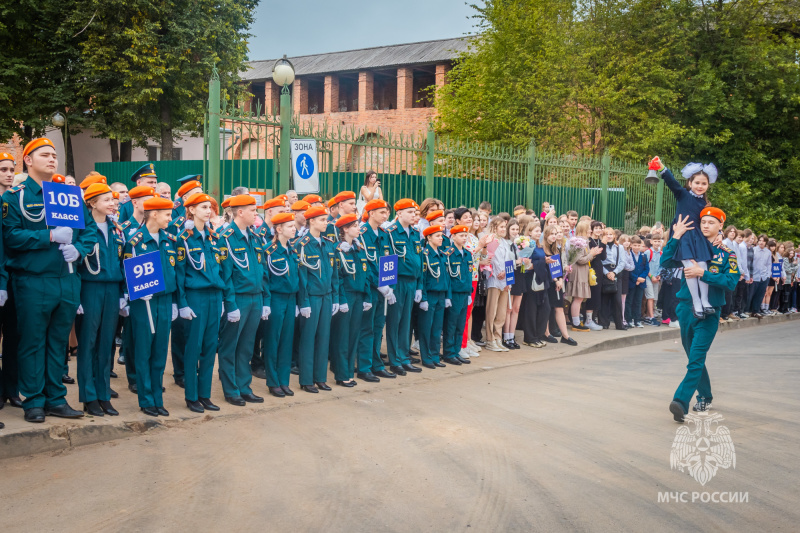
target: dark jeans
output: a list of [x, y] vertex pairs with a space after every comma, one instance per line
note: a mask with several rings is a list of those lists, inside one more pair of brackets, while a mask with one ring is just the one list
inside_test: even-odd
[[[550, 305], [546, 293], [542, 299], [532, 292], [523, 294], [521, 305], [524, 310], [524, 319], [522, 325], [524, 342], [531, 343], [544, 340], [550, 314]], [[537, 299], [543, 302], [539, 304], [536, 303]]]
[[[595, 315], [600, 311], [602, 306], [601, 302], [602, 298], [601, 289], [601, 281], [602, 280], [598, 279], [598, 283], [594, 286], [590, 286], [591, 295], [589, 299], [585, 302], [585, 311], [592, 311]], [[602, 275], [602, 271], [601, 269], [600, 275]]]
[[737, 283], [736, 289], [734, 293], [733, 311], [739, 313], [746, 311], [747, 298], [747, 294], [749, 285], [743, 280], [742, 280]]
[[676, 321], [678, 320], [676, 308], [678, 303], [677, 294], [680, 288], [681, 283], [679, 279], [674, 279], [672, 282], [662, 284], [663, 291], [662, 294], [662, 318], [665, 320]]
[[754, 287], [750, 297], [748, 308], [750, 313], [761, 313], [761, 305], [767, 289], [769, 279], [757, 282], [755, 281], [751, 284]]
[[472, 318], [471, 335], [471, 339], [476, 342], [481, 341], [482, 337], [481, 331], [483, 324], [485, 320], [486, 312], [486, 306], [473, 306]]
[[725, 303], [722, 307], [721, 312], [721, 317], [726, 317], [732, 313], [733, 309], [734, 291], [725, 290]]
[[602, 294], [602, 307], [599, 316], [599, 320], [597, 323], [605, 328], [609, 327], [613, 319], [616, 329], [623, 329], [623, 313], [620, 290], [615, 293]]
[[627, 322], [632, 325], [633, 322], [641, 322], [641, 312], [645, 283], [642, 283], [638, 285], [630, 286], [626, 301], [625, 317]]

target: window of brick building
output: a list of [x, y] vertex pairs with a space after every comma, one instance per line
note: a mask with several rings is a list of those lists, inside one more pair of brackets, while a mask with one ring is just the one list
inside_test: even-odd
[[334, 111], [345, 112], [358, 112], [358, 74], [339, 74], [339, 99], [338, 106]]
[[304, 81], [306, 85], [308, 97], [308, 114], [318, 114], [324, 112], [324, 79], [309, 78], [305, 78]]
[[435, 70], [428, 70], [414, 69], [413, 92], [413, 108], [422, 108], [433, 107], [433, 93], [430, 88], [436, 84]]
[[387, 72], [374, 72], [373, 93], [373, 110], [392, 110], [397, 109], [397, 70]]
[[257, 112], [261, 115], [265, 114], [265, 83], [255, 84], [256, 83], [250, 85], [249, 91], [252, 95], [248, 104], [246, 101], [244, 111], [255, 113]]

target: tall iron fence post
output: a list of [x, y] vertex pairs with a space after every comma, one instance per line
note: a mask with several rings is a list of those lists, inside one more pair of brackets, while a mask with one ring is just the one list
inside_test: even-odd
[[220, 187], [220, 82], [217, 69], [213, 67], [209, 89], [208, 116], [208, 177], [208, 191], [211, 196], [220, 200], [222, 199]]
[[531, 139], [529, 146], [527, 176], [525, 196], [525, 203], [527, 208], [536, 211], [536, 207], [534, 205], [535, 176], [536, 160], [536, 149], [535, 140]]
[[273, 191], [273, 195], [283, 194], [290, 189], [291, 171], [290, 134], [292, 114], [291, 109], [291, 95], [287, 85], [281, 90], [280, 101], [280, 171], [278, 189], [277, 191]]
[[656, 199], [655, 216], [655, 222], [663, 222], [662, 218], [664, 191], [664, 180], [660, 178], [657, 187]]
[[602, 159], [601, 182], [601, 188], [600, 207], [601, 215], [600, 219], [603, 223], [608, 224], [609, 213], [608, 204], [608, 192], [610, 173], [610, 165], [611, 159], [607, 149], [603, 155]]
[[433, 125], [429, 123], [427, 134], [427, 148], [426, 167], [425, 194], [426, 198], [430, 198], [434, 196], [434, 171], [435, 149], [435, 133], [433, 129]]

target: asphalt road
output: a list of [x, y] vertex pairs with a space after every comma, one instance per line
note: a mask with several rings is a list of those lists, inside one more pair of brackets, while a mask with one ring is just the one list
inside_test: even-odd
[[[0, 460], [0, 520], [4, 531], [236, 531], [291, 530], [366, 531], [796, 531], [800, 520], [798, 477], [800, 429], [800, 355], [796, 324], [787, 323], [726, 333], [715, 341], [709, 359], [715, 410], [724, 417], [736, 450], [736, 468], [720, 469], [704, 487], [686, 473], [670, 469], [670, 450], [678, 427], [666, 408], [683, 374], [685, 357], [678, 342], [668, 341], [621, 350], [527, 364], [382, 390], [352, 398], [331, 395], [329, 400], [283, 408], [229, 420], [198, 421], [128, 439], [78, 448], [65, 453]], [[691, 502], [693, 493], [747, 493], [746, 503]], [[659, 493], [684, 494], [687, 501], [659, 501]]]

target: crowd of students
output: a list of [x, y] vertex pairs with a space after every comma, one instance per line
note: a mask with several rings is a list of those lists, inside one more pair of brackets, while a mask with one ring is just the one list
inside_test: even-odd
[[[150, 164], [134, 172], [132, 189], [93, 173], [82, 180], [86, 227], [81, 230], [47, 227], [42, 220], [42, 181], [71, 181], [55, 174], [55, 150], [48, 142], [33, 140], [23, 153], [27, 174], [14, 176], [15, 160], [9, 153], [0, 156], [0, 191], [3, 195], [3, 242], [0, 291], [3, 349], [0, 402], [23, 408], [28, 422], [42, 422], [47, 415], [74, 418], [84, 414], [67, 406], [65, 385], [74, 383], [65, 365], [71, 355], [78, 356], [78, 385], [85, 412], [95, 416], [118, 415], [110, 400], [119, 395], [110, 387], [116, 350], [142, 411], [149, 416], [169, 416], [162, 399], [163, 378], [170, 349], [175, 383], [185, 389], [186, 406], [193, 411], [220, 410], [210, 399], [216, 361], [226, 402], [238, 406], [265, 401], [254, 392], [253, 377], [265, 380], [269, 393], [281, 399], [292, 395], [290, 376], [297, 373], [302, 391], [327, 391], [329, 367], [338, 386], [354, 387], [358, 380], [373, 383], [428, 369], [467, 364], [483, 350], [503, 352], [520, 348], [520, 343], [542, 350], [550, 343], [578, 344], [569, 333], [662, 326], [679, 327], [675, 311], [683, 268], [663, 268], [659, 263], [669, 232], [660, 222], [630, 235], [571, 210], [559, 216], [546, 202], [540, 214], [519, 205], [510, 213], [494, 213], [488, 201], [474, 208], [446, 206], [436, 198], [402, 199], [390, 206], [382, 199], [376, 174], [370, 171], [359, 194], [346, 190], [329, 199], [288, 191], [259, 205], [246, 188], [236, 188], [221, 205], [203, 190], [202, 176], [185, 176], [173, 202]], [[737, 255], [742, 276], [735, 291], [729, 291], [720, 322], [797, 311], [797, 260], [794, 244], [728, 226], [718, 240]], [[159, 249], [167, 290], [130, 302], [122, 261]], [[397, 284], [381, 286], [378, 257], [398, 255]], [[387, 351], [382, 353], [384, 331]]]

